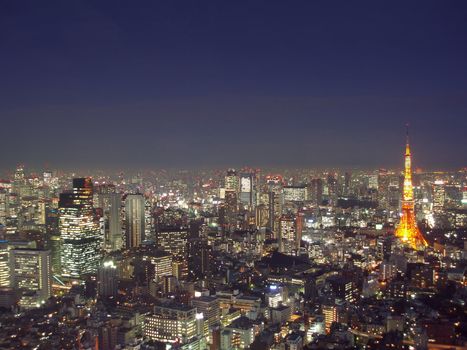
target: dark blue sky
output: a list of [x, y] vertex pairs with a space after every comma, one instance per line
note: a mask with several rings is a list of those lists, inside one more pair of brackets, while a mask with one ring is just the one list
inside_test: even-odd
[[99, 1], [24, 1], [6, 0], [0, 2], [0, 117], [2, 123], [0, 168], [10, 168], [21, 162], [36, 168], [48, 163], [51, 167], [80, 168], [101, 168], [214, 167], [247, 165], [260, 166], [360, 166], [365, 167], [402, 166], [405, 121], [410, 121], [415, 165], [427, 168], [459, 167], [467, 165], [467, 1]]

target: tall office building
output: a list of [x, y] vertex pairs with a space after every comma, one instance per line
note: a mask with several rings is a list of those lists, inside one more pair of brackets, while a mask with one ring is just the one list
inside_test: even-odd
[[163, 251], [171, 253], [176, 258], [186, 259], [188, 251], [188, 227], [167, 226], [162, 228], [159, 228], [156, 234], [156, 246]]
[[329, 173], [327, 177], [328, 198], [333, 204], [336, 203], [338, 196], [338, 185], [336, 176], [338, 176], [334, 173]]
[[344, 180], [343, 195], [347, 196], [350, 195], [351, 191], [351, 190], [352, 172], [345, 172], [344, 176]]
[[254, 173], [241, 173], [240, 176], [240, 192], [239, 196], [240, 202], [244, 207], [252, 211], [256, 205], [256, 178]]
[[207, 296], [200, 296], [202, 297], [194, 298], [191, 302], [192, 306], [196, 308], [198, 314], [202, 314], [204, 322], [204, 334], [207, 335], [209, 328], [213, 327], [220, 324], [220, 302], [217, 297]]
[[434, 181], [432, 188], [433, 194], [433, 212], [437, 214], [441, 213], [444, 209], [445, 201], [446, 194], [445, 196], [445, 185], [443, 181]]
[[302, 212], [297, 212], [296, 216], [295, 214], [290, 213], [282, 215], [280, 219], [280, 243], [279, 247], [280, 251], [286, 254], [291, 255], [297, 255], [300, 248], [302, 234], [304, 222], [304, 216]]
[[212, 253], [212, 247], [208, 244], [207, 240], [200, 238], [196, 238], [194, 239], [190, 239], [189, 245], [190, 247], [190, 260], [191, 264], [190, 268], [195, 274], [200, 275], [206, 275], [210, 270], [211, 266], [210, 262]]
[[268, 188], [269, 202], [269, 228], [274, 234], [277, 239], [280, 232], [280, 220], [282, 213], [283, 201], [283, 182], [282, 177], [278, 176], [267, 176], [266, 180]]
[[338, 308], [336, 305], [330, 304], [326, 304], [322, 306], [322, 313], [324, 317], [325, 327], [327, 332], [329, 332], [331, 327], [332, 323], [338, 321]]
[[115, 251], [121, 249], [123, 245], [122, 232], [121, 207], [121, 194], [116, 192], [116, 189], [114, 185], [104, 184], [99, 186], [95, 189], [97, 193], [94, 196], [95, 206], [101, 208], [104, 216], [104, 246], [107, 251]]
[[282, 215], [280, 222], [280, 251], [286, 254], [291, 255], [296, 255], [297, 252], [300, 246], [300, 238], [297, 234], [296, 219], [293, 215]]
[[171, 276], [173, 272], [172, 267], [173, 258], [170, 253], [163, 251], [159, 250], [154, 252], [148, 257], [154, 269], [154, 282], [158, 282], [162, 280], [164, 276]]
[[129, 248], [138, 247], [145, 238], [145, 200], [143, 194], [128, 194], [125, 200], [125, 225], [126, 247]]
[[317, 205], [321, 205], [323, 198], [323, 180], [319, 178], [315, 178], [317, 179], [312, 179], [309, 185], [308, 193], [309, 199], [313, 204]]
[[37, 249], [20, 248], [11, 250], [11, 283], [12, 287], [23, 292], [19, 304], [19, 305], [25, 308], [31, 308], [42, 305], [51, 295], [51, 258], [49, 250]]
[[93, 186], [91, 178], [78, 178], [73, 180], [73, 190], [65, 192], [60, 194], [59, 207], [59, 228], [61, 240], [61, 264], [62, 276], [66, 277], [77, 278], [87, 273], [95, 273], [99, 264], [100, 258], [101, 235], [98, 220], [96, 220], [93, 210]]
[[386, 169], [380, 169], [378, 173], [378, 206], [383, 209], [384, 209], [388, 208], [389, 200], [388, 195], [389, 187], [389, 183], [390, 177]]
[[8, 243], [4, 241], [0, 241], [0, 287], [9, 287], [10, 285], [10, 255]]
[[117, 267], [112, 260], [105, 260], [99, 267], [97, 271], [97, 293], [99, 297], [107, 298], [108, 297], [116, 297], [117, 293], [118, 286], [117, 273]]
[[226, 174], [225, 179], [224, 187], [226, 191], [232, 191], [237, 193], [239, 189], [239, 178], [235, 169], [229, 169]]
[[235, 228], [237, 227], [238, 215], [238, 203], [237, 192], [229, 190], [225, 192], [225, 198], [224, 215], [226, 228]]
[[9, 211], [9, 204], [10, 198], [8, 190], [0, 187], [0, 224], [1, 224], [5, 225], [6, 223], [7, 218], [10, 216]]
[[108, 200], [108, 229], [109, 227], [108, 233], [109, 247], [110, 251], [120, 250], [124, 246], [123, 242], [122, 231], [121, 208], [121, 197], [120, 193], [110, 193]]
[[303, 202], [306, 200], [307, 196], [307, 188], [304, 186], [284, 186], [283, 189], [284, 197], [284, 201], [287, 202]]

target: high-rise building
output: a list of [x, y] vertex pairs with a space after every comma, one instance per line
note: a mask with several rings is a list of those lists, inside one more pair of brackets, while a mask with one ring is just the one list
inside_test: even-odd
[[378, 174], [372, 174], [368, 175], [368, 187], [369, 189], [373, 189], [377, 190], [378, 188]]
[[344, 181], [343, 194], [344, 196], [348, 196], [350, 194], [351, 190], [351, 184], [352, 176], [351, 172], [345, 172], [344, 177]]
[[380, 169], [378, 173], [378, 203], [379, 207], [383, 209], [387, 209], [388, 207], [389, 201], [388, 197], [389, 185], [389, 181], [390, 177], [386, 169]]
[[284, 201], [287, 202], [303, 202], [306, 200], [307, 196], [307, 188], [304, 186], [284, 186], [283, 189], [284, 197]]
[[188, 228], [186, 227], [168, 226], [166, 227], [159, 228], [156, 234], [156, 246], [160, 249], [167, 252], [171, 253], [175, 257], [184, 259], [187, 257], [188, 249], [187, 242], [188, 244]]
[[311, 202], [316, 205], [321, 205], [323, 198], [323, 183], [322, 179], [318, 178], [314, 179], [312, 179], [309, 185], [308, 195]]
[[358, 297], [358, 290], [356, 284], [356, 282], [352, 279], [340, 276], [333, 276], [328, 280], [331, 287], [332, 292], [334, 293], [335, 297], [339, 299], [343, 302], [353, 303], [357, 301]]
[[197, 238], [195, 239], [190, 239], [189, 243], [190, 249], [190, 260], [191, 264], [190, 269], [194, 273], [199, 276], [203, 276], [207, 274], [210, 270], [210, 261], [212, 253], [212, 248], [205, 239], [201, 238]]
[[296, 219], [294, 215], [282, 215], [280, 222], [280, 251], [286, 254], [292, 255], [296, 255], [298, 250], [300, 246], [300, 237], [298, 237], [296, 223]]
[[332, 203], [336, 203], [338, 196], [338, 187], [336, 175], [335, 173], [329, 173], [327, 177], [328, 198]]
[[237, 193], [239, 189], [239, 178], [235, 169], [228, 169], [227, 173], [225, 177], [225, 181], [224, 185], [225, 191], [232, 191]]
[[230, 190], [225, 192], [225, 201], [224, 212], [225, 224], [226, 228], [230, 229], [231, 228], [235, 229], [237, 227], [238, 215], [238, 203], [237, 192]]
[[78, 278], [87, 273], [95, 273], [99, 264], [100, 258], [101, 234], [98, 221], [95, 216], [93, 210], [93, 186], [91, 178], [78, 178], [73, 180], [73, 190], [65, 192], [60, 194], [59, 207], [59, 228], [61, 240], [61, 266], [62, 276], [76, 278]]
[[102, 209], [104, 220], [104, 225], [105, 235], [104, 233], [105, 242], [104, 246], [107, 251], [115, 251], [121, 249], [123, 245], [122, 232], [121, 207], [121, 197], [120, 193], [117, 193], [114, 185], [104, 184], [97, 187], [97, 194], [93, 197], [97, 197], [97, 206]]
[[241, 173], [240, 176], [240, 186], [239, 199], [241, 204], [245, 207], [251, 210], [256, 206], [256, 178], [254, 173]]
[[31, 308], [39, 306], [45, 302], [51, 295], [51, 264], [50, 251], [41, 249], [18, 248], [10, 250], [11, 256], [11, 286], [16, 289], [21, 291], [22, 295], [20, 300], [19, 305], [25, 308]]
[[10, 216], [9, 211], [9, 202], [10, 198], [8, 190], [5, 189], [0, 187], [0, 224], [1, 224], [5, 225], [6, 221], [6, 219]]
[[117, 271], [117, 267], [112, 260], [105, 260], [99, 267], [97, 271], [97, 293], [99, 297], [107, 298], [108, 297], [116, 297], [118, 288]]
[[218, 297], [206, 296], [202, 296], [197, 298], [192, 299], [192, 306], [196, 308], [198, 314], [203, 314], [203, 318], [205, 327], [204, 331], [206, 335], [210, 327], [214, 327], [215, 325], [220, 324], [220, 303]]
[[128, 194], [125, 200], [125, 223], [126, 243], [126, 247], [129, 248], [138, 247], [145, 238], [145, 200], [143, 194]]
[[446, 194], [445, 196], [445, 186], [444, 181], [439, 180], [434, 182], [432, 187], [433, 195], [433, 212], [437, 214], [441, 213], [444, 209], [445, 201]]
[[269, 201], [269, 228], [274, 234], [277, 239], [280, 232], [280, 219], [282, 214], [283, 202], [283, 180], [281, 176], [269, 176], [265, 179], [268, 187]]
[[173, 258], [171, 254], [167, 252], [158, 250], [154, 252], [149, 258], [154, 269], [154, 281], [159, 282], [165, 276], [171, 276], [173, 271], [172, 270], [172, 266]]
[[10, 285], [10, 255], [8, 243], [4, 241], [0, 241], [0, 287], [9, 287]]
[[404, 242], [415, 248], [427, 246], [427, 243], [417, 225], [414, 209], [414, 198], [412, 182], [411, 154], [410, 150], [408, 134], [407, 132], [406, 150], [405, 155], [405, 166], [404, 177], [403, 194], [402, 215], [398, 226], [394, 234]]
[[328, 333], [333, 322], [337, 322], [338, 320], [338, 309], [336, 305], [332, 304], [326, 304], [322, 306], [322, 313], [324, 317], [325, 328]]

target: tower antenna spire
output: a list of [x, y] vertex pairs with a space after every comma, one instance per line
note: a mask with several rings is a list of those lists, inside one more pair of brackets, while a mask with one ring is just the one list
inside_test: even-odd
[[406, 144], [409, 144], [409, 124], [407, 121], [406, 126]]

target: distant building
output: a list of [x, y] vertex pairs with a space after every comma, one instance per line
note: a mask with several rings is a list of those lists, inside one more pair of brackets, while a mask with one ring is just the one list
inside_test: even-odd
[[306, 186], [284, 186], [283, 190], [284, 194], [284, 201], [297, 202], [304, 202], [306, 199], [308, 195], [307, 194], [307, 190]]

